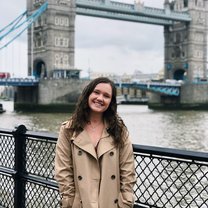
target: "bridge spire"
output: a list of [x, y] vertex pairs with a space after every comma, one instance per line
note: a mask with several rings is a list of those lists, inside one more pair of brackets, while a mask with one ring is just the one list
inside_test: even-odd
[[175, 0], [174, 5], [174, 9], [175, 11], [179, 11], [183, 10], [184, 6], [184, 0]]
[[164, 4], [164, 8], [167, 14], [168, 11], [169, 13], [170, 11], [170, 4], [169, 0], [165, 0]]
[[134, 3], [135, 8], [137, 11], [141, 11], [142, 10], [144, 6], [144, 2], [141, 2], [141, 0], [135, 0]]

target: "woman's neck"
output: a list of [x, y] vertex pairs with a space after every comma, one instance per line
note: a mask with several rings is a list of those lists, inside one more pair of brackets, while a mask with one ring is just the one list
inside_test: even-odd
[[90, 123], [94, 123], [94, 124], [103, 122], [103, 115], [101, 114], [91, 113], [90, 116], [90, 120], [89, 118]]

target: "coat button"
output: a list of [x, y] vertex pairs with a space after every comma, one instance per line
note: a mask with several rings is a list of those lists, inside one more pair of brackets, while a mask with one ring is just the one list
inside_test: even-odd
[[114, 202], [116, 205], [118, 203], [118, 199], [115, 199]]
[[82, 176], [78, 176], [78, 180], [82, 180]]
[[110, 152], [110, 156], [113, 156], [114, 154], [114, 152]]
[[82, 151], [80, 149], [78, 152], [79, 157], [80, 156], [82, 155]]
[[117, 177], [114, 175], [112, 175], [111, 178], [113, 180]]

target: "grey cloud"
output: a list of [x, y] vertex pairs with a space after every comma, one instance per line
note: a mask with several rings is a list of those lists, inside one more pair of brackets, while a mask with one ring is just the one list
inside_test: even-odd
[[86, 17], [82, 17], [78, 19], [78, 23], [75, 28], [76, 34], [76, 47], [81, 48], [100, 48], [109, 46], [114, 47], [118, 47], [124, 50], [128, 49], [129, 50], [160, 50], [161, 47], [163, 47], [164, 38], [163, 37], [163, 28], [159, 26], [150, 25], [146, 25], [139, 23], [130, 23], [118, 21], [111, 21], [95, 20], [83, 19]]

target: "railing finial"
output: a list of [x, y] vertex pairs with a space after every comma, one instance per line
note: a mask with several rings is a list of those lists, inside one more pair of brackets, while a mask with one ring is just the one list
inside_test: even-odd
[[28, 130], [25, 125], [21, 124], [21, 125], [15, 127], [15, 130], [13, 132], [17, 134], [25, 134], [27, 131]]

